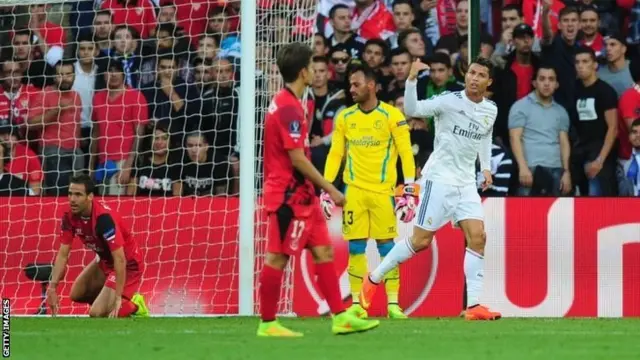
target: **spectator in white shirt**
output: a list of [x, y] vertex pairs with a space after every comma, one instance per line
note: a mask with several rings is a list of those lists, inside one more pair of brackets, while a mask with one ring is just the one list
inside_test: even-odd
[[[74, 65], [75, 69], [75, 78], [72, 89], [77, 92], [80, 97], [82, 103], [81, 120], [81, 148], [84, 154], [89, 154], [92, 124], [92, 109], [93, 97], [96, 87], [96, 75], [98, 67], [95, 62], [95, 58], [98, 56], [99, 52], [97, 45], [94, 41], [92, 35], [84, 33], [79, 36], [77, 43], [77, 60]], [[84, 164], [88, 164], [88, 158]]]

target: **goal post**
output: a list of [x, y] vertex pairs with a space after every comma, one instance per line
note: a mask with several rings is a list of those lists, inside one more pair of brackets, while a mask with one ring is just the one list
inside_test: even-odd
[[255, 99], [256, 69], [256, 34], [257, 28], [256, 24], [257, 10], [256, 1], [241, 1], [241, 16], [240, 20], [243, 28], [241, 46], [242, 59], [241, 63], [240, 106], [241, 127], [240, 146], [242, 157], [240, 164], [240, 195], [239, 234], [239, 315], [254, 315], [254, 285], [258, 283], [255, 274], [255, 227], [256, 197], [255, 190], [256, 186], [255, 175], [256, 160], [255, 153], [256, 103]]
[[[260, 0], [256, 1], [220, 0], [219, 8], [232, 7], [226, 24], [239, 36], [238, 48], [224, 49], [220, 46], [210, 64], [212, 82], [221, 83], [222, 68], [230, 63], [233, 70], [231, 95], [235, 105], [215, 115], [217, 121], [237, 116], [233, 126], [212, 131], [211, 151], [229, 148], [230, 156], [211, 160], [216, 164], [221, 162], [230, 166], [226, 178], [229, 190], [215, 196], [174, 196], [171, 182], [146, 176], [144, 181], [133, 175], [120, 194], [97, 197], [121, 215], [129, 226], [144, 255], [145, 266], [140, 291], [146, 298], [152, 314], [156, 316], [208, 316], [212, 315], [251, 316], [259, 313], [258, 280], [265, 254], [267, 227], [262, 201], [264, 175], [262, 170], [263, 118], [272, 97], [283, 85], [276, 66], [276, 52], [283, 45], [297, 40], [312, 44], [317, 0]], [[3, 261], [0, 283], [1, 296], [13, 299], [13, 313], [21, 315], [41, 314], [48, 276], [58, 248], [61, 214], [68, 209], [67, 195], [53, 196], [43, 191], [35, 195], [0, 195], [0, 240], [0, 257]], [[77, 0], [0, 0], [0, 7], [14, 7], [27, 16], [31, 5], [48, 4], [47, 22], [63, 30], [64, 43], [58, 56], [79, 66], [79, 42], [88, 41], [68, 18]], [[148, 120], [152, 127], [138, 145], [148, 149], [136, 151], [135, 169], [152, 168], [153, 164], [138, 165], [138, 156], [152, 152], [159, 121], [153, 110], [169, 102], [147, 94], [145, 90], [162, 91], [159, 62], [164, 53], [157, 50], [151, 70], [140, 66], [140, 81], [148, 81], [146, 86], [137, 88], [149, 109]], [[190, 88], [204, 83], [196, 78], [201, 66], [200, 36], [206, 33], [188, 34], [171, 34], [172, 40], [182, 39], [190, 45], [183, 49], [175, 45], [170, 47], [175, 60], [174, 71]], [[71, 302], [69, 296], [71, 285], [85, 266], [95, 259], [95, 254], [76, 239], [64, 279], [58, 287], [62, 301], [60, 315], [85, 315], [88, 309], [85, 305]], [[137, 0], [144, 4], [151, 3], [158, 24], [162, 4], [173, 3], [178, 10], [174, 23], [206, 19], [206, 27], [213, 26], [212, 18], [221, 15], [212, 10], [201, 11], [198, 5], [215, 3], [207, 0]], [[278, 314], [293, 315], [293, 261], [284, 273]], [[30, 148], [38, 159], [45, 178], [56, 171], [45, 168], [46, 157], [37, 138], [21, 136], [22, 145]], [[153, 28], [139, 21], [129, 27], [147, 27], [137, 46], [159, 46], [161, 26]], [[181, 153], [176, 181], [186, 186], [184, 163], [189, 161], [189, 146], [184, 138], [175, 150]], [[22, 17], [4, 12], [21, 20], [10, 27], [0, 29], [6, 37], [31, 24]], [[136, 191], [145, 180], [147, 186], [161, 187], [168, 195], [140, 194]], [[14, 120], [0, 104], [0, 127]], [[180, 6], [193, 6], [191, 18], [180, 17]], [[89, 15], [96, 15], [107, 0], [95, 1]], [[233, 143], [223, 144], [217, 142], [226, 132], [236, 138]], [[213, 96], [221, 110], [222, 96], [216, 87]], [[97, 81], [89, 105], [108, 84], [98, 89]], [[123, 19], [112, 16], [111, 34]], [[16, 173], [14, 177], [24, 177], [25, 186], [30, 187], [28, 173]], [[95, 111], [90, 111], [89, 123], [96, 127]], [[93, 140], [106, 142], [111, 136], [102, 134]], [[103, 160], [105, 179], [113, 175]], [[167, 133], [171, 141], [174, 136], [169, 119]], [[204, 119], [205, 109], [202, 104], [196, 114]], [[25, 99], [22, 104], [25, 113], [32, 104]], [[94, 59], [103, 58], [113, 62], [114, 57], [101, 54]], [[177, 136], [193, 135], [193, 131], [182, 130]], [[12, 47], [12, 43], [2, 43], [2, 50]], [[193, 98], [184, 101], [187, 112]], [[125, 66], [123, 72], [127, 82], [129, 69]], [[82, 113], [84, 104], [72, 107]], [[106, 157], [108, 149], [94, 154]], [[37, 97], [41, 102], [44, 97], [37, 88]], [[111, 49], [116, 41], [106, 38]], [[104, 77], [104, 73], [95, 73], [96, 78]], [[232, 59], [226, 65], [217, 62]], [[215, 184], [215, 171], [210, 180]], [[122, 124], [129, 120], [117, 118]], [[133, 196], [127, 193], [132, 186]], [[0, 84], [6, 76], [0, 76]]]

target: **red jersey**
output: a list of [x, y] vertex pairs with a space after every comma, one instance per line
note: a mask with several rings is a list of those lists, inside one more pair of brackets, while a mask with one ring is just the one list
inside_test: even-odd
[[110, 99], [108, 95], [108, 90], [99, 91], [94, 95], [93, 104], [93, 120], [98, 127], [99, 135], [97, 147], [99, 160], [98, 158], [99, 163], [103, 163], [108, 159], [115, 161], [120, 161], [126, 159], [132, 150], [133, 143], [136, 135], [138, 125], [145, 125], [149, 119], [147, 101], [143, 94], [138, 90], [129, 87], [116, 98]]
[[21, 143], [18, 143], [14, 145], [13, 153], [9, 162], [5, 164], [4, 170], [28, 183], [35, 182], [42, 182], [43, 176], [42, 165], [37, 155], [27, 146]]
[[518, 100], [524, 97], [530, 93], [533, 88], [531, 80], [533, 78], [534, 70], [531, 65], [522, 65], [514, 61], [512, 64], [511, 69], [516, 76], [517, 82], [517, 98]]
[[40, 90], [32, 85], [28, 84], [23, 84], [18, 90], [17, 92], [12, 94], [5, 91], [0, 94], [0, 124], [5, 123], [11, 123], [17, 125], [24, 123], [31, 105], [35, 100], [39, 100], [37, 96], [40, 92]]
[[31, 106], [29, 117], [41, 114], [58, 107], [61, 97], [72, 101], [74, 105], [60, 112], [55, 120], [47, 123], [41, 131], [41, 141], [44, 146], [53, 146], [69, 150], [73, 150], [77, 148], [79, 144], [81, 115], [82, 105], [80, 97], [73, 89], [63, 93], [52, 86], [44, 89], [42, 97], [38, 97], [41, 101], [34, 101], [35, 104]]
[[41, 26], [39, 30], [43, 37], [45, 43], [49, 46], [57, 46], [64, 47], [66, 36], [63, 27], [57, 24], [47, 21]]
[[[523, 0], [522, 6], [524, 22], [532, 27], [537, 38], [543, 38], [542, 0]], [[554, 0], [550, 10], [550, 14], [551, 26], [554, 34], [558, 32], [559, 12], [566, 6], [561, 0]]]
[[618, 103], [619, 121], [619, 126], [618, 139], [620, 144], [618, 154], [619, 158], [626, 160], [631, 158], [632, 151], [632, 147], [629, 140], [629, 129], [631, 124], [635, 119], [640, 118], [640, 85], [637, 85], [625, 91], [620, 98]]
[[102, 3], [101, 9], [106, 9], [111, 11], [114, 25], [121, 25], [125, 24], [135, 29], [143, 40], [144, 39], [148, 38], [152, 29], [155, 29], [156, 25], [155, 6], [150, 0], [140, 0], [134, 1], [135, 5], [124, 6], [117, 0], [107, 0]]
[[132, 235], [129, 227], [125, 225], [119, 215], [107, 206], [102, 204], [95, 198], [92, 203], [91, 217], [87, 218], [80, 217], [73, 215], [70, 211], [65, 213], [62, 218], [61, 231], [61, 244], [71, 245], [75, 237], [80, 239], [86, 248], [93, 250], [99, 256], [101, 265], [109, 269], [113, 269], [113, 262], [112, 251], [122, 248], [125, 254], [127, 265], [127, 271], [142, 271], [143, 264], [142, 255], [140, 250]]
[[600, 33], [596, 33], [595, 37], [594, 38], [591, 42], [588, 42], [584, 40], [578, 41], [579, 44], [590, 48], [595, 52], [596, 57], [598, 57], [602, 56], [604, 51], [606, 47], [605, 43], [604, 38]]
[[366, 40], [379, 38], [385, 40], [394, 34], [396, 29], [392, 14], [381, 1], [376, 1], [360, 13], [356, 9], [353, 15], [351, 28], [356, 30], [358, 35]]
[[303, 149], [308, 159], [310, 159], [309, 136], [309, 128], [313, 106], [305, 112], [301, 102], [290, 89], [284, 88], [277, 93], [269, 106], [265, 120], [264, 155], [264, 169], [265, 177], [264, 192], [265, 204], [268, 212], [275, 212], [283, 205], [289, 205], [299, 217], [311, 212], [312, 206], [317, 204], [315, 189], [312, 183], [294, 168], [287, 152], [294, 149]]

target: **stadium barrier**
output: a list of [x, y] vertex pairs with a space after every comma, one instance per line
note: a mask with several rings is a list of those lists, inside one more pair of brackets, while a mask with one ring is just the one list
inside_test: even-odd
[[[640, 203], [635, 199], [609, 198], [494, 198], [485, 200], [487, 239], [484, 300], [487, 304], [509, 316], [556, 317], [601, 317], [640, 316]], [[147, 264], [141, 291], [147, 295], [152, 312], [159, 314], [236, 314], [238, 310], [237, 198], [200, 198], [108, 199], [104, 201], [125, 216], [142, 246]], [[3, 239], [1, 296], [12, 298], [14, 313], [31, 314], [37, 312], [40, 304], [40, 286], [27, 278], [23, 270], [27, 264], [52, 262], [57, 247], [55, 236], [59, 229], [59, 219], [66, 206], [66, 199], [40, 198], [1, 198], [0, 234]], [[401, 283], [400, 304], [414, 316], [457, 316], [462, 306], [464, 238], [460, 230], [447, 226], [440, 231], [432, 247], [401, 266]], [[298, 259], [295, 267], [293, 309], [299, 316], [316, 316], [328, 310], [313, 282], [313, 265], [309, 254]], [[94, 258], [93, 253], [81, 249], [78, 240], [72, 253], [66, 279], [62, 286], [62, 312], [69, 314], [86, 314], [86, 306], [71, 305], [67, 296], [72, 280], [86, 263]], [[349, 293], [346, 274], [347, 245], [342, 239], [340, 214], [336, 213], [329, 225], [336, 250], [337, 270], [341, 275], [342, 289], [345, 299]], [[378, 316], [384, 312], [384, 291], [379, 291], [371, 313]], [[367, 249], [372, 267], [379, 261], [372, 241]], [[411, 228], [403, 223], [400, 236], [406, 236]]]

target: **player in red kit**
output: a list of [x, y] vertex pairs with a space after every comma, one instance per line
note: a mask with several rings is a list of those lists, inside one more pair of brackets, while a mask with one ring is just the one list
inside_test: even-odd
[[264, 198], [269, 225], [267, 252], [264, 266], [260, 275], [260, 301], [261, 321], [257, 332], [257, 336], [276, 337], [298, 337], [303, 335], [282, 326], [276, 319], [277, 305], [280, 293], [283, 271], [290, 257], [299, 254], [304, 247], [310, 250], [314, 259], [318, 286], [325, 297], [333, 316], [332, 332], [336, 334], [346, 334], [370, 330], [378, 326], [380, 321], [360, 319], [346, 311], [341, 298], [338, 278], [333, 260], [333, 252], [325, 220], [315, 193], [314, 184], [326, 191], [335, 203], [342, 206], [345, 197], [316, 170], [310, 161], [309, 136], [310, 112], [304, 110], [301, 100], [313, 77], [313, 70], [311, 66], [312, 51], [309, 47], [300, 43], [292, 43], [284, 46], [277, 55], [277, 65], [286, 86], [276, 94], [269, 107], [265, 120], [264, 161], [265, 182], [264, 187]]
[[60, 239], [61, 244], [57, 254], [47, 295], [47, 300], [54, 316], [58, 313], [59, 301], [57, 291], [57, 285], [64, 275], [73, 240], [78, 237], [86, 248], [93, 250], [97, 255], [96, 260], [87, 265], [72, 285], [70, 297], [74, 302], [86, 303], [91, 305], [89, 312], [90, 317], [123, 317], [134, 316], [147, 317], [149, 313], [143, 297], [137, 292], [141, 281], [143, 269], [142, 254], [128, 227], [124, 225], [118, 214], [94, 198], [94, 183], [87, 175], [77, 175], [70, 179], [69, 194], [70, 210], [63, 215]]

